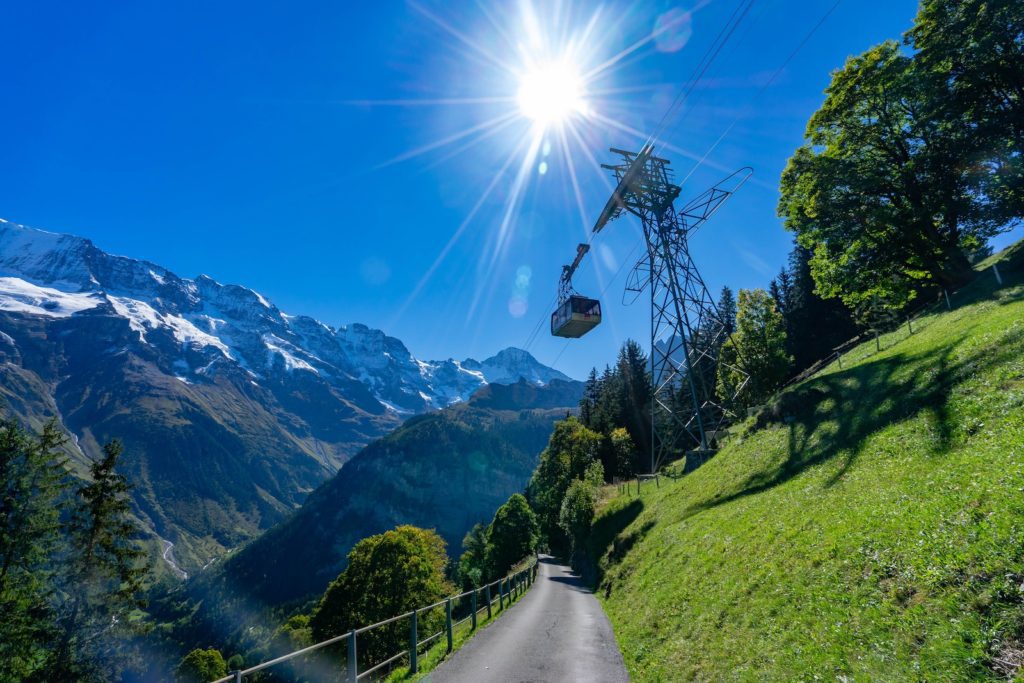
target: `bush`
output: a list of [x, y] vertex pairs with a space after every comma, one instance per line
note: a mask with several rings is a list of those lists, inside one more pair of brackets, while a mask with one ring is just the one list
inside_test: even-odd
[[570, 540], [572, 553], [574, 557], [583, 550], [595, 513], [595, 506], [596, 490], [588, 481], [574, 480], [565, 494], [560, 510], [559, 524]]
[[517, 563], [525, 557], [536, 552], [538, 537], [538, 529], [537, 518], [522, 494], [516, 493], [511, 496], [507, 502], [498, 509], [489, 529], [487, 548], [487, 564], [492, 580], [502, 576]]
[[[349, 553], [347, 567], [329, 586], [313, 612], [309, 622], [314, 640], [318, 642], [356, 628], [389, 618], [436, 601], [455, 591], [445, 578], [445, 569], [448, 562], [444, 541], [435, 531], [404, 525], [393, 530], [361, 540]], [[360, 635], [358, 646], [360, 660], [363, 664], [382, 661], [407, 645], [409, 625], [404, 620]], [[425, 633], [438, 629], [439, 614], [425, 616], [421, 627]]]
[[227, 675], [227, 664], [219, 651], [212, 648], [207, 649], [194, 649], [185, 656], [178, 665], [175, 671], [176, 680], [188, 683], [205, 683]]

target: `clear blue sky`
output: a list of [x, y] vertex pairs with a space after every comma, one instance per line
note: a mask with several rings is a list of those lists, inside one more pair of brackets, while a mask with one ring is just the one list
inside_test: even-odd
[[[647, 339], [647, 308], [619, 306], [625, 272], [604, 293], [606, 325], [570, 346], [547, 335], [546, 320], [560, 270], [607, 198], [607, 185], [592, 160], [608, 161], [607, 146], [636, 147], [641, 140], [606, 121], [649, 134], [738, 4], [733, 0], [692, 3], [605, 3], [586, 40], [578, 40], [599, 5], [565, 0], [561, 17], [552, 17], [552, 3], [537, 3], [533, 31], [520, 2], [248, 2], [3, 3], [4, 58], [0, 64], [0, 218], [91, 238], [106, 251], [153, 260], [188, 278], [201, 273], [258, 289], [287, 312], [310, 314], [333, 325], [359, 321], [400, 337], [419, 358], [484, 357], [508, 345], [522, 346], [542, 316], [545, 327], [530, 351], [577, 378], [611, 360], [624, 338]], [[777, 178], [822, 97], [830, 73], [849, 56], [887, 38], [898, 38], [916, 13], [914, 0], [844, 1], [773, 84], [761, 87], [834, 1], [758, 0], [669, 129], [666, 142], [699, 158], [735, 120], [732, 131], [687, 181], [682, 196], [694, 196], [729, 170], [750, 164], [757, 175], [695, 239], [694, 251], [710, 288], [764, 286], [783, 262], [791, 243], [775, 214]], [[588, 115], [574, 115], [570, 169], [557, 127], [548, 131], [514, 191], [534, 123], [521, 116], [516, 99], [524, 55], [548, 62], [577, 37], [579, 72], [588, 72], [640, 41], [641, 45], [585, 86]], [[601, 234], [576, 283], [582, 293], [597, 294], [638, 239], [636, 221], [622, 218]], [[695, 164], [681, 152], [662, 149], [684, 176]], [[665, 24], [657, 40], [641, 42]]]

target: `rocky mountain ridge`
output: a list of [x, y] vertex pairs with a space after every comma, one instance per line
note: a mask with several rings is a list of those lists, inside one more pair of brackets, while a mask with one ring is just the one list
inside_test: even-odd
[[[333, 327], [307, 316], [286, 314], [257, 292], [202, 276], [189, 280], [151, 262], [107, 254], [87, 239], [33, 229], [0, 220], [0, 411], [35, 426], [55, 416], [71, 436], [68, 452], [79, 467], [97, 455], [104, 440], [119, 437], [125, 444], [124, 468], [135, 487], [137, 514], [155, 535], [175, 544], [174, 552], [184, 571], [192, 570], [274, 524], [365, 445], [395, 428], [408, 417], [465, 401], [474, 392], [492, 382], [542, 385], [566, 377], [518, 349], [507, 349], [483, 361], [425, 361], [415, 358], [400, 340], [361, 324]], [[164, 547], [153, 539], [155, 553]]]

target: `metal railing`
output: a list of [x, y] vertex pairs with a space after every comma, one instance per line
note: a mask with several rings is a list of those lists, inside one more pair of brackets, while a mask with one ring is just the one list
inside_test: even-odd
[[[935, 301], [923, 305], [903, 317], [893, 319], [886, 324], [880, 324], [859, 334], [836, 347], [831, 354], [819, 360], [790, 379], [779, 387], [779, 391], [810, 378], [836, 363], [841, 370], [844, 362], [849, 365], [869, 357], [911, 336], [924, 327], [924, 318], [944, 310], [951, 311], [961, 304], [954, 300], [963, 290], [972, 286], [978, 281], [977, 277], [959, 290], [952, 291], [940, 290]], [[980, 278], [985, 271], [990, 271], [1000, 286], [1005, 283], [996, 263], [978, 273]]]
[[[538, 566], [537, 557], [519, 563], [519, 567], [504, 577], [479, 587], [373, 624], [354, 629], [321, 642], [283, 655], [242, 670], [236, 670], [212, 683], [240, 682], [249, 675], [343, 642], [347, 643], [347, 653], [345, 657], [346, 683], [353, 683], [367, 679], [400, 661], [407, 659], [410, 673], [418, 673], [420, 652], [431, 645], [442, 636], [446, 636], [448, 654], [453, 650], [454, 630], [467, 622], [471, 622], [471, 630], [476, 630], [479, 614], [486, 611], [487, 619], [509, 607], [531, 587], [537, 578]], [[362, 671], [358, 670], [359, 635], [404, 620], [409, 620], [409, 646]], [[445, 625], [441, 630], [421, 640], [419, 636], [420, 616], [444, 607]], [[464, 607], [469, 607], [464, 616], [456, 621], [454, 615]], [[468, 598], [468, 606], [461, 602]]]

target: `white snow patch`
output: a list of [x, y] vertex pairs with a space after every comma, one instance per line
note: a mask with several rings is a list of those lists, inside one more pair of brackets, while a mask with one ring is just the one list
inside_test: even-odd
[[414, 411], [400, 407], [379, 397], [380, 396], [375, 396], [375, 399], [383, 405], [384, 405], [387, 410], [394, 412], [398, 414], [412, 414]]
[[317, 374], [317, 371], [311, 364], [300, 358], [294, 355], [283, 346], [289, 343], [272, 334], [265, 334], [262, 338], [270, 356], [270, 362], [273, 362], [272, 356], [276, 353], [282, 357], [286, 371], [292, 371], [297, 369], [306, 370]]
[[481, 371], [471, 370], [463, 367], [461, 363], [453, 360], [453, 362], [459, 371], [468, 374], [477, 378], [486, 385], [487, 381], [484, 375]]
[[124, 297], [114, 297], [109, 298], [117, 313], [122, 316], [128, 318], [131, 328], [139, 333], [142, 340], [148, 330], [160, 327], [169, 328], [177, 341], [184, 345], [195, 345], [201, 347], [213, 347], [219, 349], [227, 358], [233, 358], [229, 348], [221, 339], [200, 329], [190, 321], [182, 317], [170, 314], [161, 314], [146, 302]]
[[102, 295], [97, 293], [71, 293], [32, 284], [20, 278], [8, 277], [0, 277], [0, 310], [59, 318], [68, 317], [78, 312], [94, 308], [101, 304], [103, 300]]

